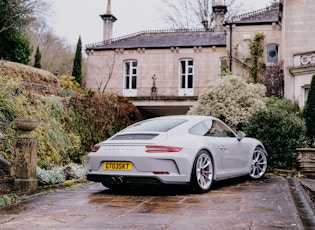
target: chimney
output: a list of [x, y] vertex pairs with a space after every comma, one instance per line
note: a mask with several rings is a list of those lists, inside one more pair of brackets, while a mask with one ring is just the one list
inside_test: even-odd
[[107, 9], [106, 14], [100, 15], [104, 22], [103, 29], [103, 40], [106, 41], [111, 40], [113, 37], [113, 23], [118, 19], [113, 15], [111, 13], [111, 0], [108, 0], [107, 5]]
[[218, 0], [216, 4], [215, 2], [212, 7], [215, 19], [215, 26], [214, 31], [217, 32], [224, 32], [224, 24], [223, 26], [225, 14], [227, 11], [227, 6], [222, 3], [222, 0]]

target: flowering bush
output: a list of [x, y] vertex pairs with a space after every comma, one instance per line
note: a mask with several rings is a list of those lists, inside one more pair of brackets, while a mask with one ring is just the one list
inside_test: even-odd
[[80, 85], [77, 81], [76, 83], [75, 77], [70, 75], [71, 74], [67, 74], [60, 76], [59, 81], [60, 81], [60, 85], [63, 89], [67, 89], [70, 90], [75, 89], [80, 87]]
[[63, 167], [56, 167], [52, 169], [48, 170], [42, 169], [39, 167], [37, 167], [36, 174], [38, 180], [40, 184], [44, 185], [51, 184], [57, 184], [65, 182], [67, 180], [72, 179], [76, 179], [84, 177], [87, 173], [87, 169], [85, 166], [72, 163]]
[[188, 114], [208, 115], [220, 118], [233, 128], [236, 128], [249, 119], [253, 113], [261, 109], [265, 108], [265, 104], [266, 96], [265, 98], [266, 89], [264, 85], [258, 84], [248, 83], [240, 77], [236, 76], [225, 76], [215, 82], [211, 82], [207, 87], [200, 95], [197, 102], [188, 112]]

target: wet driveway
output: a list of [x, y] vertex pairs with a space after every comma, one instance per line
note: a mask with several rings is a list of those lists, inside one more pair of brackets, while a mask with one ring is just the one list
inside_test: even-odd
[[85, 183], [72, 188], [57, 190], [46, 195], [34, 196], [14, 206], [0, 210], [0, 229], [199, 229], [303, 229], [302, 224], [290, 192], [289, 185], [285, 178], [271, 176], [259, 181], [254, 181], [242, 178], [216, 183], [212, 190], [204, 194], [191, 194], [183, 187], [153, 188], [144, 187], [121, 192], [112, 192], [98, 183]]

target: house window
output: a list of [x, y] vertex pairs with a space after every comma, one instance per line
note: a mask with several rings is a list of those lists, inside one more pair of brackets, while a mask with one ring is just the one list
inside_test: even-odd
[[180, 60], [179, 73], [179, 96], [193, 96], [193, 87], [194, 67], [194, 63], [193, 59], [182, 59]]
[[220, 70], [219, 75], [222, 76], [223, 76], [227, 74], [229, 70], [228, 71], [228, 67], [227, 58], [226, 57], [222, 57], [221, 59], [220, 57], [220, 67], [219, 72]]
[[274, 65], [278, 63], [279, 53], [279, 46], [276, 44], [271, 44], [267, 45], [267, 65]]
[[128, 61], [124, 61], [124, 86], [123, 95], [128, 97], [137, 96], [137, 68], [138, 64], [136, 60], [126, 60]]
[[305, 105], [306, 102], [308, 97], [309, 91], [309, 86], [305, 87], [302, 88], [303, 105]]

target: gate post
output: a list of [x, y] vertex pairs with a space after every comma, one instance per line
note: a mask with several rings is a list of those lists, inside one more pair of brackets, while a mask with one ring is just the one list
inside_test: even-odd
[[39, 122], [38, 120], [23, 118], [18, 118], [14, 121], [18, 129], [22, 131], [20, 135], [16, 139], [13, 145], [12, 154], [12, 158], [11, 175], [14, 179], [14, 189], [18, 192], [29, 193], [33, 193], [37, 191], [38, 186], [38, 182], [36, 178], [37, 156], [38, 145], [37, 140], [31, 137], [30, 132], [38, 126]]

